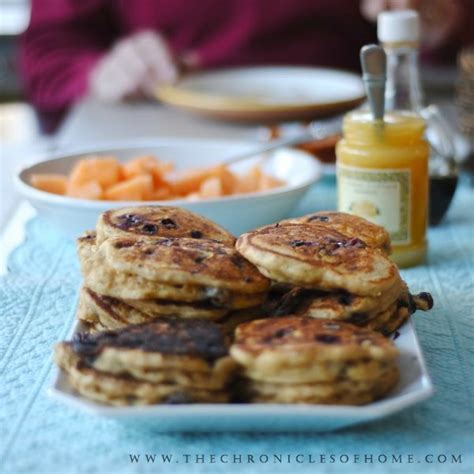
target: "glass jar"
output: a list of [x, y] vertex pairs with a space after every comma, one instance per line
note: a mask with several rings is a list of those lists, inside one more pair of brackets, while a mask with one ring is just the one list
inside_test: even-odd
[[424, 138], [425, 122], [419, 115], [409, 112], [392, 112], [385, 114], [384, 121], [374, 121], [369, 111], [356, 111], [346, 115], [343, 125], [343, 137], [336, 146], [338, 195], [338, 210], [358, 215], [384, 227], [390, 233], [393, 251], [392, 258], [400, 267], [413, 266], [424, 261], [427, 247], [426, 234], [428, 218], [428, 168], [429, 146]]

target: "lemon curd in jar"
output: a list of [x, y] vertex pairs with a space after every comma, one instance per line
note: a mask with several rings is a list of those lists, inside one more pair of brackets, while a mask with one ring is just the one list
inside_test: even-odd
[[425, 259], [427, 243], [426, 236], [428, 209], [428, 163], [429, 147], [424, 138], [425, 123], [422, 118], [412, 112], [395, 112], [385, 114], [384, 121], [375, 121], [369, 111], [357, 111], [347, 115], [344, 119], [343, 129], [344, 135], [336, 147], [337, 163], [338, 207], [339, 211], [356, 214], [384, 227], [390, 234], [393, 248], [392, 259], [400, 266], [405, 267], [419, 264]]

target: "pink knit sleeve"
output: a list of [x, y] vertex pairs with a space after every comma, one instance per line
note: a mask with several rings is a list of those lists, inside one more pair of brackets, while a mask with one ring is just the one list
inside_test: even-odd
[[83, 0], [79, 1], [59, 0], [33, 0], [30, 24], [21, 40], [20, 57], [20, 70], [27, 96], [40, 112], [51, 113], [62, 111], [86, 93], [89, 73], [94, 64], [108, 48], [118, 33], [111, 21], [112, 16], [108, 10], [108, 0]]

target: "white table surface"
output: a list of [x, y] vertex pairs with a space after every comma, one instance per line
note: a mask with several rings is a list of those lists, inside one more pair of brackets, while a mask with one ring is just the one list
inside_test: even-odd
[[259, 127], [234, 124], [206, 119], [167, 107], [155, 102], [142, 102], [126, 104], [103, 104], [89, 100], [81, 103], [73, 109], [61, 128], [57, 138], [57, 146], [83, 145], [87, 143], [120, 139], [166, 137], [213, 138], [220, 139], [251, 140], [257, 140]]

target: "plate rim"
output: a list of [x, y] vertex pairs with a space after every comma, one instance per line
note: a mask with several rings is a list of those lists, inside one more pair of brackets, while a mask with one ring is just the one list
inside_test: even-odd
[[[365, 98], [365, 94], [360, 76], [353, 72], [335, 68], [304, 66], [290, 66], [268, 65], [266, 66], [232, 67], [193, 73], [174, 84], [169, 84], [158, 88], [155, 93], [156, 97], [163, 102], [171, 105], [186, 108], [192, 110], [213, 113], [259, 114], [264, 113], [295, 114], [299, 113], [304, 114], [315, 111], [322, 111], [354, 107], [361, 103]], [[244, 71], [271, 70], [272, 69], [319, 72], [329, 72], [357, 79], [361, 86], [361, 94], [348, 99], [335, 100], [323, 102], [319, 101], [300, 103], [291, 102], [265, 103], [257, 100], [241, 99], [229, 96], [196, 91], [179, 85], [191, 77], [200, 75], [223, 74], [231, 72]]]

